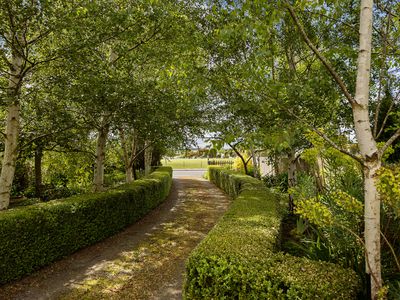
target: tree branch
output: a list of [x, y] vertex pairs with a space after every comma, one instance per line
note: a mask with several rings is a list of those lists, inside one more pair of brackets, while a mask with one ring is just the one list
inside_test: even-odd
[[23, 144], [19, 147], [20, 150], [24, 149], [24, 148], [38, 140], [42, 139], [43, 138], [52, 136], [57, 134], [68, 130], [75, 127], [72, 125], [57, 131], [44, 134], [41, 135], [31, 139]]
[[383, 132], [384, 129], [391, 112], [393, 108], [394, 104], [397, 100], [399, 98], [400, 92], [400, 91], [398, 91], [396, 96], [393, 100], [387, 112], [386, 113], [385, 117], [382, 123], [381, 127], [379, 131], [375, 137], [375, 139], [378, 139]]
[[150, 143], [138, 152], [133, 156], [132, 161], [133, 163], [138, 157], [138, 156], [148, 148], [154, 144], [156, 142], [150, 142]]
[[309, 38], [303, 27], [300, 22], [293, 8], [287, 0], [286, 2], [286, 6], [296, 26], [299, 30], [301, 35], [308, 46], [315, 54], [322, 63], [326, 68], [333, 78], [337, 83], [347, 99], [351, 105], [357, 104], [355, 100], [348, 90], [346, 85], [343, 81], [339, 75], [325, 57], [321, 53], [312, 42]]
[[[378, 93], [377, 106], [375, 112], [374, 120], [373, 133], [373, 134], [376, 140], [377, 137], [378, 127], [378, 122], [379, 114], [382, 102], [382, 88], [383, 74], [386, 69], [386, 65], [387, 45], [387, 36], [390, 28], [391, 16], [389, 13], [386, 26], [386, 30], [383, 34], [383, 44], [382, 65], [379, 71], [379, 82]], [[381, 130], [384, 127], [382, 126]]]
[[160, 31], [157, 26], [154, 30], [154, 32], [146, 39], [142, 40], [132, 47], [128, 49], [121, 55], [114, 59], [111, 63], [114, 64], [120, 59], [124, 57], [130, 52], [134, 50], [142, 45], [143, 45], [147, 43], [151, 40], [152, 40]]
[[333, 141], [324, 133], [319, 130], [315, 127], [307, 122], [291, 111], [287, 109], [286, 110], [287, 112], [302, 123], [311, 129], [321, 137], [329, 144], [334, 148], [342, 153], [347, 155], [359, 162], [362, 165], [364, 165], [364, 162], [361, 157], [358, 156], [344, 149], [338, 145]]
[[385, 7], [383, 7], [379, 0], [376, 0], [375, 2], [377, 6], [380, 10], [384, 11], [389, 14], [393, 17], [399, 18], [400, 16], [396, 14], [393, 13], [391, 9], [390, 10]]
[[398, 128], [394, 134], [389, 138], [384, 145], [379, 151], [379, 157], [382, 157], [384, 153], [388, 148], [388, 147], [392, 145], [395, 140], [399, 137], [400, 137], [400, 128]]
[[48, 151], [60, 153], [85, 153], [90, 155], [94, 158], [96, 158], [96, 154], [91, 151], [81, 149], [65, 148], [65, 150], [57, 150], [54, 148], [52, 149], [46, 151]]

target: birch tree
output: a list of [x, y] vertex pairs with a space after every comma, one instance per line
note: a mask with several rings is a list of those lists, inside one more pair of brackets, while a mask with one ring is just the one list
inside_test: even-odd
[[[251, 98], [258, 99], [266, 119], [271, 113], [282, 112], [287, 115], [287, 122], [293, 120], [319, 134], [331, 146], [352, 157], [362, 166], [364, 175], [365, 225], [365, 246], [366, 270], [370, 276], [372, 298], [376, 298], [383, 284], [381, 276], [380, 231], [380, 200], [376, 189], [377, 171], [380, 167], [384, 153], [400, 135], [400, 128], [391, 128], [392, 134], [379, 148], [376, 141], [382, 128], [376, 118], [383, 120], [389, 115], [383, 116], [379, 106], [383, 87], [389, 87], [395, 103], [398, 78], [398, 72], [390, 73], [388, 65], [394, 70], [398, 69], [398, 34], [396, 17], [399, 6], [397, 1], [379, 1], [375, 8], [372, 1], [363, 1], [359, 3], [352, 1], [283, 1], [263, 3], [231, 2], [222, 7], [223, 20], [214, 31], [216, 40], [213, 49], [219, 51], [213, 59], [213, 67], [221, 58], [223, 70], [228, 76], [231, 86], [225, 85], [227, 89], [242, 89], [253, 96], [247, 98], [243, 105]], [[350, 128], [356, 135], [359, 151], [355, 153], [349, 150], [348, 144], [341, 142], [339, 136], [344, 128]], [[375, 63], [371, 67], [371, 51], [379, 54], [372, 57]], [[232, 72], [226, 72], [233, 65], [238, 67]], [[248, 62], [244, 64], [240, 61], [245, 58]], [[373, 16], [381, 22], [374, 22]], [[371, 68], [374, 76], [370, 78]], [[374, 36], [376, 43], [371, 43]], [[370, 83], [373, 87], [371, 95]]]
[[21, 100], [23, 96], [23, 88], [29, 75], [40, 65], [45, 64], [61, 54], [58, 48], [43, 53], [44, 45], [50, 40], [52, 35], [57, 33], [70, 19], [73, 6], [69, 5], [62, 5], [62, 1], [56, 1], [50, 4], [46, 1], [35, 1], [1, 0], [0, 5], [0, 58], [2, 62], [1, 77], [6, 78], [7, 84], [3, 88], [2, 96], [6, 106], [6, 126], [4, 134], [5, 147], [0, 178], [0, 209], [7, 209], [9, 202], [11, 189], [13, 181], [17, 157], [20, 128], [20, 118]]
[[327, 69], [346, 97], [352, 109], [354, 126], [360, 152], [359, 162], [362, 164], [364, 177], [364, 197], [365, 209], [364, 216], [365, 228], [364, 235], [365, 241], [366, 269], [371, 278], [371, 297], [376, 300], [379, 292], [382, 287], [381, 264], [380, 223], [380, 198], [377, 188], [377, 172], [381, 166], [382, 158], [385, 151], [400, 135], [400, 129], [397, 130], [381, 149], [378, 149], [371, 126], [369, 104], [370, 99], [369, 92], [371, 61], [373, 4], [373, 0], [362, 0], [360, 6], [359, 49], [358, 53], [357, 74], [355, 89], [355, 95], [352, 96], [345, 83], [324, 56], [315, 46], [306, 33], [299, 20], [292, 6], [288, 5], [288, 9], [305, 42]]

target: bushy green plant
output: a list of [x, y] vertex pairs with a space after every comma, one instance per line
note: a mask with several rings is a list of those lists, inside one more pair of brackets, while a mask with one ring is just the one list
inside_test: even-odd
[[385, 238], [382, 242], [382, 271], [384, 279], [389, 283], [389, 297], [392, 299], [398, 299], [400, 295], [400, 164], [396, 165], [389, 165], [382, 168], [379, 173], [378, 189], [381, 195], [382, 199], [381, 222], [382, 226], [381, 230]]
[[236, 198], [228, 211], [202, 242], [191, 254], [187, 264], [187, 278], [184, 289], [186, 299], [350, 299], [355, 298], [359, 288], [359, 284], [356, 274], [351, 270], [342, 268], [336, 265], [292, 256], [279, 251], [279, 245], [280, 225], [284, 212], [280, 203], [283, 199], [279, 194], [275, 194], [265, 188], [262, 182], [251, 177], [216, 168], [209, 168], [209, 179], [230, 195]]
[[[310, 188], [310, 182], [298, 180], [298, 185], [292, 189], [297, 207], [296, 212], [308, 220], [307, 227], [300, 238], [295, 238], [285, 245], [287, 251], [308, 257], [336, 263], [352, 268], [359, 274], [360, 278], [364, 278], [365, 270], [364, 247], [362, 241], [363, 224], [362, 220], [363, 212], [363, 198], [362, 177], [359, 168], [356, 163], [342, 157], [343, 155], [333, 151], [326, 151], [325, 156], [326, 178], [327, 184], [324, 191], [318, 193], [314, 187], [314, 193]], [[400, 168], [392, 166], [380, 169], [378, 188], [382, 197], [381, 224], [381, 230], [384, 237], [382, 241], [382, 272], [384, 280], [388, 283], [390, 296], [392, 294], [393, 282], [400, 280], [400, 242], [399, 193], [400, 189], [399, 180]]]
[[49, 184], [56, 187], [66, 187], [72, 190], [81, 190], [88, 191], [92, 188], [93, 172], [93, 158], [87, 154], [71, 152], [73, 153], [59, 153], [45, 152], [43, 159], [43, 180], [45, 184]]
[[13, 208], [27, 206], [35, 204], [42, 202], [43, 201], [39, 198], [27, 198], [20, 201], [10, 203], [10, 208]]
[[[298, 254], [317, 259], [338, 263], [346, 267], [351, 267], [363, 277], [364, 260], [361, 233], [362, 229], [363, 199], [363, 182], [360, 165], [348, 156], [329, 146], [315, 133], [309, 132], [306, 138], [311, 142], [313, 147], [305, 150], [301, 157], [311, 166], [310, 174], [304, 173], [298, 175], [297, 185], [290, 190], [294, 198], [296, 207], [295, 212], [306, 220], [306, 228], [299, 239], [294, 241], [299, 249]], [[296, 248], [295, 244], [291, 244], [290, 248]]]
[[[325, 143], [323, 139], [314, 132], [310, 132], [306, 135], [308, 140], [312, 143], [313, 147], [305, 150], [301, 156], [311, 167], [311, 171], [315, 172], [315, 169], [322, 168], [318, 170], [323, 178], [323, 191], [318, 191], [319, 192], [332, 191], [344, 191], [362, 202], [363, 196], [363, 183], [361, 167], [358, 162], [334, 148], [331, 147]], [[299, 179], [298, 185], [301, 189], [302, 183]], [[320, 165], [318, 168], [318, 160], [320, 160]], [[316, 193], [318, 189], [314, 188]], [[312, 197], [315, 195], [310, 195], [308, 196]]]
[[111, 170], [113, 171], [109, 173], [104, 175], [104, 185], [108, 187], [112, 187], [123, 183], [125, 182], [125, 174], [119, 170]]
[[30, 273], [35, 270], [49, 263], [73, 252], [81, 248], [94, 243], [117, 232], [126, 226], [136, 221], [164, 200], [168, 195], [172, 181], [171, 177], [172, 169], [164, 166], [145, 178], [102, 193], [92, 193], [8, 210], [0, 213], [0, 283], [4, 283]]
[[292, 187], [288, 192], [293, 195], [294, 199], [304, 199], [313, 197], [317, 195], [318, 194], [314, 179], [312, 176], [304, 172], [302, 172], [297, 175], [297, 182], [296, 186]]
[[[303, 255], [310, 258], [327, 261], [339, 264], [347, 268], [351, 268], [357, 272], [360, 278], [364, 278], [364, 252], [361, 234], [363, 210], [363, 203], [347, 193], [340, 191], [334, 192], [326, 192], [310, 198], [298, 193], [295, 202], [295, 213], [306, 220], [306, 227], [297, 243], [298, 250], [297, 255]], [[296, 245], [290, 244], [290, 253], [295, 253]]]
[[287, 172], [285, 172], [280, 174], [274, 175], [266, 175], [262, 177], [262, 181], [263, 181], [266, 187], [271, 188], [277, 189], [278, 191], [286, 193], [288, 189], [288, 176]]

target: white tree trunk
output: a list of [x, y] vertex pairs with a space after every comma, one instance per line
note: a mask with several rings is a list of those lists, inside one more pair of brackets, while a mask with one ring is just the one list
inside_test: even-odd
[[369, 89], [371, 58], [372, 32], [372, 16], [373, 0], [362, 0], [360, 14], [360, 40], [355, 98], [353, 106], [353, 116], [356, 134], [360, 151], [364, 162], [364, 180], [365, 214], [364, 213], [365, 225], [366, 267], [367, 273], [371, 274], [371, 295], [372, 299], [377, 299], [377, 294], [382, 286], [381, 269], [380, 223], [380, 198], [376, 186], [376, 172], [380, 168], [381, 164], [377, 146], [373, 136], [370, 124], [368, 102], [369, 104]]
[[145, 169], [145, 175], [146, 175], [150, 174], [151, 170], [152, 156], [153, 147], [152, 146], [148, 146], [150, 142], [148, 141], [145, 142], [145, 147], [146, 147], [144, 155]]
[[96, 153], [95, 168], [94, 172], [93, 189], [96, 192], [104, 190], [104, 171], [105, 155], [105, 151], [107, 140], [108, 132], [109, 128], [107, 124], [99, 129], [97, 142]]
[[2, 163], [2, 167], [0, 177], [0, 209], [7, 209], [9, 205], [10, 199], [10, 195], [15, 172], [15, 168], [17, 157], [17, 150], [19, 131], [19, 103], [12, 103], [8, 108], [6, 128], [5, 139], [5, 149]]
[[380, 232], [380, 197], [376, 186], [377, 172], [381, 165], [379, 161], [369, 162], [364, 169], [364, 192], [365, 210], [364, 214], [365, 226], [364, 230], [366, 251], [366, 269], [371, 278], [371, 298], [376, 299], [380, 288], [382, 287], [381, 266], [381, 255]]
[[20, 108], [19, 97], [22, 79], [21, 77], [23, 58], [17, 53], [13, 53], [13, 55], [8, 82], [8, 106], [5, 135], [5, 147], [0, 178], [0, 210], [7, 209], [10, 201], [10, 195], [15, 172], [15, 165], [16, 167], [18, 141], [20, 126]]
[[256, 154], [253, 147], [250, 148], [251, 152], [253, 165], [253, 175], [254, 177], [259, 179], [260, 178], [259, 167], [258, 161], [256, 155]]

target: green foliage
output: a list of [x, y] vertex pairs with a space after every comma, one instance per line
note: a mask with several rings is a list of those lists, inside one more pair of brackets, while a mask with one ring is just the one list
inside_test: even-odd
[[298, 174], [297, 179], [297, 185], [289, 190], [288, 192], [293, 195], [295, 199], [304, 199], [314, 197], [317, 193], [317, 189], [315, 185], [315, 181], [313, 177], [306, 173], [303, 173], [303, 172]]
[[395, 167], [390, 168], [388, 167], [382, 167], [379, 172], [379, 176], [378, 189], [382, 197], [384, 204], [392, 208], [393, 211], [399, 218], [400, 216], [400, 167], [395, 168]]
[[274, 188], [281, 192], [287, 192], [288, 188], [288, 176], [287, 172], [285, 172], [280, 174], [274, 175], [267, 175], [262, 177], [262, 179], [267, 188]]
[[[399, 183], [400, 173], [400, 169], [399, 165], [383, 166], [379, 172], [378, 189], [380, 193], [382, 201], [382, 212], [381, 216], [382, 222], [381, 230], [385, 237], [385, 241], [382, 244], [382, 274], [389, 284], [389, 299], [398, 299], [400, 294], [400, 213], [400, 201], [399, 194], [400, 187]], [[397, 262], [394, 258], [394, 254], [397, 258]], [[390, 249], [388, 242], [389, 242], [392, 249]]]
[[[325, 156], [328, 170], [326, 180], [330, 187], [319, 195], [309, 187], [314, 183], [310, 180], [299, 180], [299, 185], [292, 189], [296, 205], [296, 213], [306, 220], [304, 223], [305, 227], [301, 230], [296, 230], [295, 239], [285, 245], [285, 250], [292, 254], [335, 263], [354, 269], [362, 279], [365, 272], [364, 249], [362, 242], [362, 236], [363, 226], [362, 222], [363, 212], [362, 179], [354, 162], [340, 159], [343, 155], [336, 152], [331, 152], [332, 156]], [[381, 230], [385, 237], [382, 241], [382, 272], [384, 280], [389, 284], [389, 295], [397, 294], [396, 283], [399, 279], [399, 266], [394, 256], [399, 257], [400, 230], [399, 207], [399, 169], [395, 166], [382, 167], [379, 173], [378, 189], [382, 198]]]
[[333, 217], [332, 212], [328, 208], [328, 207], [322, 204], [317, 197], [312, 198], [301, 201], [295, 201], [295, 212], [305, 218], [309, 220], [313, 223], [317, 225], [324, 226], [331, 226], [333, 222]]
[[[104, 175], [104, 185], [108, 187], [111, 187], [124, 183], [126, 175], [122, 172], [119, 170], [113, 170], [109, 173]], [[139, 173], [138, 171], [137, 173]]]
[[[245, 171], [243, 162], [240, 157], [236, 157], [234, 160], [232, 167], [235, 171], [238, 171], [244, 173]], [[242, 154], [244, 159], [246, 162], [248, 161], [247, 165], [247, 169], [250, 175], [252, 172], [253, 164], [252, 159], [249, 159], [249, 155], [247, 153], [243, 153], [245, 154]]]
[[209, 174], [210, 180], [226, 191], [230, 195], [236, 198], [228, 211], [221, 220], [196, 249], [192, 253], [187, 263], [187, 280], [185, 284], [185, 298], [190, 299], [347, 299], [355, 298], [359, 287], [359, 282], [354, 272], [329, 263], [314, 261], [285, 254], [278, 250], [280, 225], [284, 212], [280, 203], [283, 199], [277, 194], [272, 193], [264, 187], [263, 183], [251, 177], [217, 168], [209, 168]]
[[[342, 153], [336, 149], [325, 144], [323, 139], [313, 132], [307, 132], [307, 140], [312, 143], [313, 147], [306, 149], [301, 156], [305, 161], [315, 168], [317, 168], [317, 162], [318, 158], [321, 159], [323, 166], [323, 170], [320, 170], [324, 176], [326, 186], [324, 188], [330, 191], [343, 191], [360, 200], [363, 200], [363, 184], [361, 170], [359, 163], [357, 162], [349, 156]], [[350, 142], [343, 136], [337, 137], [339, 143], [345, 145]]]
[[93, 161], [92, 157], [87, 154], [79, 153], [64, 153], [46, 152], [43, 159], [43, 178], [45, 183], [48, 183], [55, 188], [64, 187], [74, 190], [78, 190], [89, 191], [92, 185], [92, 180], [93, 172], [92, 167]]
[[[357, 162], [335, 149], [326, 145], [322, 139], [313, 132], [308, 132], [307, 137], [314, 147], [305, 150], [302, 155], [303, 159], [315, 168], [314, 173], [316, 173], [318, 158], [324, 166], [317, 171], [323, 176], [323, 186], [318, 192], [315, 179], [306, 173], [298, 177], [298, 184], [290, 190], [296, 202], [296, 213], [306, 220], [306, 227], [297, 243], [298, 248], [297, 255], [303, 255], [310, 258], [334, 262], [354, 269], [362, 276], [364, 269], [363, 248], [361, 242], [361, 231], [363, 207], [363, 182], [360, 167]], [[346, 144], [345, 137], [340, 136], [338, 142]], [[297, 252], [290, 249], [290, 253]], [[297, 248], [292, 244], [291, 247]]]
[[43, 201], [39, 198], [29, 198], [27, 199], [23, 199], [19, 201], [17, 201], [10, 203], [10, 208], [20, 207], [23, 206], [27, 206], [35, 204], [42, 202]]
[[[298, 240], [293, 242], [290, 248], [297, 248], [297, 252], [287, 249], [290, 253], [340, 264], [345, 267], [349, 267], [355, 270], [359, 275], [363, 277], [364, 269], [363, 247], [361, 241], [363, 206], [363, 183], [360, 166], [353, 159], [333, 148], [326, 145], [322, 138], [313, 132], [307, 132], [307, 140], [314, 146], [302, 152], [302, 158], [317, 170], [317, 162], [319, 158], [324, 166], [317, 171], [324, 177], [322, 189], [318, 191], [314, 177], [303, 173], [298, 178], [298, 184], [290, 190], [294, 197], [296, 206], [296, 213], [306, 220], [305, 225], [306, 229], [302, 231]], [[345, 136], [338, 136], [338, 143], [347, 144]]]
[[0, 283], [4, 283], [30, 273], [39, 268], [53, 261], [114, 234], [123, 228], [139, 219], [166, 198], [170, 190], [172, 169], [163, 166], [146, 178], [119, 187], [103, 193], [87, 194], [9, 210], [0, 213], [0, 255], [2, 259], [0, 263]]
[[296, 253], [298, 255], [304, 255], [311, 258], [333, 262], [356, 270], [361, 277], [364, 272], [364, 264], [363, 259], [364, 253], [361, 241], [361, 230], [363, 211], [363, 204], [358, 200], [347, 193], [340, 191], [336, 192], [328, 192], [324, 194], [309, 198], [298, 198], [295, 201], [295, 213], [307, 220], [307, 230], [304, 230], [301, 239], [300, 246], [304, 251]]

